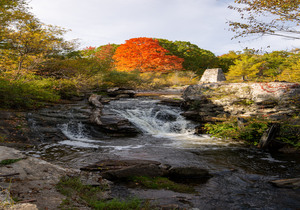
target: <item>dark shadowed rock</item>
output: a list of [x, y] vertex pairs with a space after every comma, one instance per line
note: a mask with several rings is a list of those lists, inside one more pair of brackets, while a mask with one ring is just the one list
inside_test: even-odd
[[[280, 130], [280, 124], [274, 123], [271, 127], [266, 130], [261, 138], [259, 143], [258, 148], [265, 149], [273, 148], [277, 147], [279, 142], [277, 143], [275, 139]], [[281, 148], [283, 146], [282, 144]]]
[[200, 122], [202, 121], [202, 117], [200, 116], [198, 111], [187, 111], [181, 114], [183, 116], [187, 119]]
[[194, 182], [205, 181], [211, 177], [211, 176], [207, 170], [195, 167], [175, 167], [177, 168], [173, 168], [169, 169], [168, 173], [168, 177], [173, 180], [181, 182]]
[[211, 177], [207, 170], [195, 167], [180, 167], [172, 168], [168, 165], [163, 164], [159, 162], [150, 160], [104, 160], [97, 163], [80, 169], [82, 170], [89, 171], [96, 171], [100, 172], [101, 176], [106, 179], [111, 180], [126, 180], [133, 176], [139, 176], [156, 177], [163, 176], [168, 177], [174, 181], [183, 182], [204, 182]]
[[130, 122], [126, 119], [122, 117], [111, 114], [106, 114], [108, 115], [102, 115], [100, 118], [101, 124], [98, 124], [100, 129], [108, 134], [110, 134], [116, 136], [135, 136], [140, 133], [139, 132], [132, 124], [131, 122]]
[[160, 162], [148, 160], [104, 160], [93, 165], [82, 168], [80, 169], [82, 170], [95, 171], [99, 171], [101, 174], [103, 178], [110, 180], [120, 180], [129, 178], [133, 176], [146, 176], [151, 177], [162, 176], [166, 174], [168, 168], [169, 167], [160, 163]]
[[168, 106], [172, 106], [181, 107], [183, 103], [183, 99], [176, 99], [168, 98], [164, 98], [158, 103], [168, 105]]
[[121, 88], [115, 87], [117, 88], [112, 88], [107, 90], [107, 95], [111, 97], [118, 97], [119, 95], [123, 97], [127, 96], [131, 98], [133, 98], [135, 96], [136, 92], [134, 90], [130, 89]]

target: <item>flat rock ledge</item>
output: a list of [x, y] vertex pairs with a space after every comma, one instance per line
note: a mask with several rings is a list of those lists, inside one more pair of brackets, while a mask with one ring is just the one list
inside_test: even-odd
[[135, 176], [140, 176], [157, 177], [162, 176], [167, 177], [175, 181], [182, 182], [188, 181], [195, 182], [203, 182], [210, 178], [211, 176], [207, 170], [195, 167], [172, 167], [168, 165], [161, 163], [157, 161], [147, 160], [113, 160], [109, 159], [101, 161], [89, 166], [81, 168], [81, 170], [86, 171], [96, 171], [101, 174], [103, 178], [113, 181], [125, 181], [129, 178]]
[[[63, 176], [80, 176], [84, 185], [100, 185], [98, 180], [102, 180], [100, 175], [80, 171], [76, 169], [67, 169], [47, 162], [40, 159], [26, 156], [22, 152], [12, 148], [0, 146], [0, 161], [6, 160], [17, 160], [16, 162], [8, 164], [0, 164], [0, 185], [1, 189], [0, 196], [0, 209], [16, 209], [23, 210], [46, 209], [50, 210], [59, 209], [59, 206], [65, 197], [56, 190], [55, 186]], [[12, 196], [17, 197], [22, 203], [17, 203], [12, 200]], [[86, 207], [78, 205], [78, 209], [83, 209]]]

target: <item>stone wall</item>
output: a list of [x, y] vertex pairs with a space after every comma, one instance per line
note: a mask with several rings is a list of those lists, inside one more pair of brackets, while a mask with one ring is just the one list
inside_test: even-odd
[[197, 115], [201, 118], [203, 118], [237, 116], [245, 117], [260, 116], [276, 120], [291, 117], [294, 115], [299, 114], [300, 110], [300, 85], [295, 83], [277, 82], [272, 82], [270, 83], [208, 83], [190, 86], [183, 92], [183, 97], [191, 110]]

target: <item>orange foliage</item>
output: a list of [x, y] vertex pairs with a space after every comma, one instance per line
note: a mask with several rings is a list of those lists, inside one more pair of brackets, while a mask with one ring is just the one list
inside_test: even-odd
[[183, 59], [173, 55], [168, 55], [169, 51], [164, 48], [160, 46], [158, 40], [150, 38], [140, 37], [142, 38], [135, 38], [128, 40], [123, 44], [118, 47], [113, 57], [117, 70], [122, 71], [131, 71], [138, 70], [141, 72], [157, 71], [166, 72], [174, 70], [182, 70], [182, 64], [184, 60]]

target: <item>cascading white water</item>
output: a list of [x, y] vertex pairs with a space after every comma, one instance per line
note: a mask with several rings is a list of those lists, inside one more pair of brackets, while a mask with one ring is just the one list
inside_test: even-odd
[[123, 101], [114, 101], [110, 103], [110, 111], [114, 112], [119, 114], [127, 119], [142, 131], [143, 133], [151, 135], [158, 138], [167, 138], [179, 141], [173, 141], [173, 145], [187, 147], [192, 147], [198, 145], [221, 145], [226, 146], [229, 142], [216, 138], [212, 138], [208, 135], [194, 135], [195, 130], [193, 124], [182, 116], [181, 115], [182, 112], [180, 108], [174, 107], [158, 104], [157, 100], [128, 99]]
[[63, 144], [73, 146], [91, 148], [98, 148], [99, 146], [95, 144], [92, 143], [94, 143], [101, 142], [99, 141], [89, 139], [84, 126], [81, 122], [76, 122], [70, 121], [70, 122], [60, 125], [59, 127], [64, 135], [70, 140], [65, 140], [60, 142], [60, 144]]
[[142, 108], [137, 107], [133, 109], [124, 109], [120, 110], [112, 109], [113, 111], [118, 113], [133, 123], [137, 127], [145, 133], [153, 135], [164, 135], [177, 133], [178, 134], [190, 134], [194, 131], [190, 128], [188, 128], [188, 122], [180, 114], [179, 110], [172, 110], [168, 107], [164, 106], [160, 106], [160, 109], [151, 107], [147, 109], [146, 108], [140, 109]]

